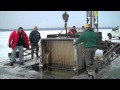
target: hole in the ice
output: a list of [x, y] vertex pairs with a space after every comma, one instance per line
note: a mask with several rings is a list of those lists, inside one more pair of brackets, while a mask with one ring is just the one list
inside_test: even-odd
[[[58, 78], [58, 79], [62, 78], [63, 79], [67, 79], [71, 78], [75, 76], [75, 72], [73, 71], [62, 70], [55, 68], [54, 69], [45, 67], [44, 70], [42, 67], [42, 71], [43, 75], [42, 78], [45, 79], [49, 79], [47, 78], [52, 79]], [[40, 69], [39, 64], [35, 64], [33, 65], [25, 68], [28, 70], [34, 70], [38, 72], [40, 72]]]

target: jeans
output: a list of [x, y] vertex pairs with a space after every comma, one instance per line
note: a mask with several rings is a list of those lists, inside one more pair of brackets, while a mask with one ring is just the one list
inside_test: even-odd
[[15, 60], [17, 49], [19, 50], [19, 62], [22, 63], [23, 63], [23, 46], [16, 46], [14, 50], [13, 51], [11, 58], [10, 63], [14, 63], [15, 61]]

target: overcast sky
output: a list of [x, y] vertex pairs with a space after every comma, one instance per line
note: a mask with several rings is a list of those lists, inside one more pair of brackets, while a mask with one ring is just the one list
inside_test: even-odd
[[[0, 11], [0, 29], [15, 29], [21, 26], [25, 29], [32, 28], [36, 25], [40, 28], [49, 28], [60, 27], [64, 27], [64, 22], [62, 17], [63, 13], [63, 11]], [[120, 25], [120, 11], [101, 11], [97, 12], [99, 13], [99, 27], [114, 27]], [[80, 27], [84, 25], [86, 22], [86, 11], [68, 11], [69, 17], [68, 23], [68, 27], [71, 27], [75, 25], [76, 27]]]

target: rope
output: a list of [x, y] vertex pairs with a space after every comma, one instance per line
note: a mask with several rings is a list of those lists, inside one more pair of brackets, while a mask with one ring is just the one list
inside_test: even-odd
[[61, 34], [63, 31], [64, 29], [65, 31], [64, 26], [63, 28], [59, 34]]

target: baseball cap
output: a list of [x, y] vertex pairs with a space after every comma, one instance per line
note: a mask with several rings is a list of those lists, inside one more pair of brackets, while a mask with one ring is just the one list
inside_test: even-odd
[[88, 28], [92, 27], [88, 24], [84, 25], [84, 28]]

